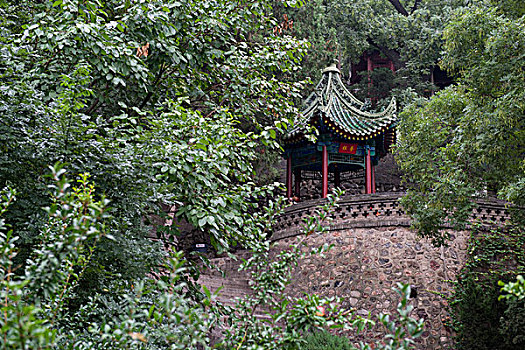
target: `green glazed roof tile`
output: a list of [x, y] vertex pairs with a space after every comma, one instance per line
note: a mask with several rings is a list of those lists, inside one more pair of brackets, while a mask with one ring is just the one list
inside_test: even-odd
[[396, 108], [396, 102], [393, 97], [387, 108], [381, 112], [375, 113], [364, 111], [364, 102], [360, 101], [346, 88], [341, 79], [341, 73], [334, 64], [323, 70], [323, 75], [314, 92], [304, 101], [305, 107], [301, 113], [299, 122], [292, 129], [287, 136], [288, 139], [299, 137], [308, 125], [320, 119], [335, 133], [344, 138], [370, 138], [384, 131], [397, 123]]

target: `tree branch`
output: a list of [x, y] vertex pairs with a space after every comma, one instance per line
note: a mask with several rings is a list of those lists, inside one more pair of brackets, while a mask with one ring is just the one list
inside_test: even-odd
[[415, 0], [413, 7], [411, 9], [411, 13], [410, 11], [411, 15], [415, 10], [417, 10], [418, 7], [421, 1], [422, 0]]
[[[408, 16], [409, 14], [407, 11], [400, 2], [399, 0], [388, 0], [394, 7], [399, 13], [405, 16]], [[416, 1], [417, 3], [417, 0]]]
[[402, 62], [400, 58], [400, 54], [396, 51], [392, 49], [390, 49], [380, 44], [376, 43], [373, 39], [369, 38], [367, 38], [367, 42], [372, 46], [376, 48], [384, 54], [389, 59], [394, 63], [394, 66], [396, 70], [404, 66], [404, 62]]
[[152, 88], [145, 97], [139, 107], [139, 109], [140, 109], [144, 108], [149, 101], [153, 95], [154, 91], [159, 83], [160, 83], [162, 76], [166, 69], [164, 66], [161, 66], [154, 81], [152, 85]]
[[87, 115], [91, 115], [91, 114], [99, 104], [99, 102], [100, 102], [98, 98], [95, 98], [90, 107], [86, 110], [85, 114]]

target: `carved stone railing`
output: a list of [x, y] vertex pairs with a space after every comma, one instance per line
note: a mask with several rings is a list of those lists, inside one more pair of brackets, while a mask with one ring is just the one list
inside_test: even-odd
[[[327, 229], [331, 231], [356, 228], [396, 226], [410, 226], [411, 220], [405, 213], [399, 202], [404, 193], [394, 192], [341, 197], [339, 205], [330, 215], [331, 220]], [[294, 236], [300, 233], [303, 219], [314, 214], [316, 207], [325, 202], [325, 199], [316, 199], [298, 203], [287, 208], [284, 214], [277, 219], [272, 241]], [[478, 206], [472, 213], [472, 222], [478, 222], [485, 225], [502, 225], [511, 218], [505, 201], [481, 199], [477, 200]]]

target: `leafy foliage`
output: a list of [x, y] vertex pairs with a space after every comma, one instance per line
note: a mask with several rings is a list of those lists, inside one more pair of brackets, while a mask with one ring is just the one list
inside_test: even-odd
[[305, 339], [306, 343], [302, 348], [306, 350], [320, 350], [324, 349], [345, 350], [349, 350], [353, 349], [348, 339], [339, 336], [333, 335], [327, 332], [317, 332], [308, 335]]
[[380, 314], [379, 317], [380, 322], [385, 326], [388, 331], [383, 347], [385, 350], [396, 349], [400, 350], [407, 349], [412, 349], [415, 344], [414, 339], [418, 338], [423, 332], [423, 319], [417, 320], [411, 317], [410, 314], [413, 309], [413, 306], [408, 304], [410, 293], [410, 285], [398, 283], [398, 288], [394, 290], [399, 294], [401, 299], [399, 304], [397, 306], [397, 311], [399, 315], [399, 319], [391, 319], [390, 315]]
[[523, 301], [525, 297], [525, 280], [522, 275], [518, 275], [515, 282], [509, 281], [506, 285], [503, 281], [498, 281], [498, 285], [503, 287], [501, 289], [502, 294], [499, 296], [498, 300], [506, 299], [508, 307], [505, 311], [503, 320], [501, 322], [500, 333], [505, 340], [505, 343], [511, 346], [521, 346], [525, 345], [525, 337], [523, 336], [525, 333], [525, 305]]
[[501, 291], [507, 293], [500, 295], [500, 299], [516, 299], [520, 300], [525, 298], [525, 280], [522, 275], [518, 275], [516, 282], [509, 281], [506, 285], [505, 283], [499, 280], [498, 285], [502, 286]]
[[[66, 349], [142, 348], [142, 344], [148, 342], [154, 349], [168, 344], [172, 349], [184, 349], [206, 340], [206, 333], [213, 321], [213, 314], [204, 313], [204, 306], [211, 303], [206, 298], [197, 303], [182, 296], [187, 285], [182, 278], [187, 270], [179, 252], [165, 262], [167, 273], [158, 280], [148, 280], [129, 285], [127, 290], [112, 295], [114, 303], [118, 302], [119, 309], [117, 317], [113, 318], [109, 312], [98, 323], [93, 315], [100, 308], [108, 308], [103, 295], [95, 295], [89, 303], [76, 310], [71, 310], [68, 304], [75, 296], [75, 289], [89, 263], [98, 241], [105, 235], [104, 220], [107, 216], [107, 199], [95, 201], [94, 185], [87, 180], [88, 175], [83, 175], [78, 182], [79, 187], [72, 187], [64, 176], [64, 170], [57, 164], [52, 170], [53, 183], [50, 187], [52, 194], [52, 204], [47, 209], [48, 219], [42, 230], [42, 240], [33, 253], [22, 274], [14, 274], [16, 267], [13, 263], [17, 250], [14, 244], [16, 238], [11, 231], [1, 233], [2, 261], [1, 296], [3, 300], [1, 310], [4, 316], [0, 321], [1, 335], [5, 349], [49, 349], [58, 347]], [[3, 199], [9, 204], [14, 199], [12, 195]]]
[[[251, 258], [245, 262], [244, 268], [252, 268], [252, 284], [253, 294], [237, 301], [235, 309], [216, 303], [215, 298], [204, 286], [198, 300], [186, 293], [194, 286], [189, 278], [190, 270], [180, 253], [173, 253], [164, 263], [160, 277], [129, 281], [126, 288], [93, 294], [89, 302], [77, 309], [71, 309], [68, 304], [75, 298], [75, 289], [89, 263], [97, 243], [105, 235], [106, 199], [95, 201], [94, 187], [85, 174], [78, 181], [79, 187], [73, 187], [64, 176], [65, 171], [57, 164], [52, 169], [52, 205], [47, 209], [48, 219], [42, 230], [43, 240], [36, 248], [23, 274], [14, 274], [13, 259], [17, 252], [12, 229], [5, 234], [5, 224], [1, 221], [1, 305], [0, 333], [5, 349], [32, 348], [49, 349], [58, 347], [66, 349], [135, 348], [142, 349], [156, 349], [168, 347], [172, 349], [193, 349], [198, 345], [210, 349], [208, 335], [213, 327], [221, 323], [220, 315], [227, 315], [228, 326], [224, 329], [225, 337], [219, 347], [243, 349], [299, 349], [304, 331], [328, 327], [349, 329], [353, 326], [360, 331], [372, 322], [341, 310], [332, 301], [313, 296], [293, 300], [283, 293], [290, 280], [291, 269], [304, 254], [317, 254], [328, 248], [322, 247], [302, 254], [303, 243], [298, 244], [283, 252], [275, 260], [269, 259], [269, 245], [264, 240]], [[381, 320], [392, 334], [387, 337], [391, 346], [404, 337], [403, 344], [411, 344], [411, 337], [416, 337], [422, 321], [416, 322], [408, 317], [410, 310], [406, 303], [410, 287], [400, 286], [400, 327], [386, 316], [380, 316]], [[312, 235], [321, 230], [328, 209], [335, 205], [334, 197], [330, 197], [328, 203], [318, 211], [319, 217], [308, 218], [304, 227]], [[2, 215], [14, 199], [15, 193], [11, 190], [2, 195]], [[255, 313], [257, 308], [268, 310], [269, 321], [259, 319]], [[274, 208], [268, 208], [268, 216], [276, 212]], [[402, 331], [404, 326], [408, 327], [409, 333]], [[361, 349], [370, 348], [362, 344]]]
[[442, 244], [447, 237], [445, 233], [439, 232], [439, 228], [446, 220], [459, 228], [464, 224], [474, 204], [474, 198], [493, 193], [517, 206], [524, 205], [523, 189], [525, 170], [523, 159], [525, 121], [523, 99], [523, 58], [525, 54], [524, 19], [482, 2], [465, 11], [458, 11], [454, 20], [449, 23], [444, 33], [445, 40], [442, 67], [457, 75], [458, 85], [450, 87], [428, 100], [418, 101], [403, 111], [400, 129], [400, 141], [398, 149], [398, 160], [402, 168], [407, 174], [407, 181], [414, 185], [402, 203], [416, 220], [415, 225], [424, 236], [432, 237], [436, 243]]
[[508, 301], [502, 300], [498, 281], [509, 281], [515, 279], [517, 274], [522, 274], [525, 264], [525, 257], [523, 253], [525, 242], [522, 230], [512, 229], [508, 231], [498, 231], [473, 234], [468, 247], [469, 254], [467, 263], [457, 278], [453, 294], [449, 298], [449, 302], [452, 320], [451, 325], [457, 334], [457, 348], [462, 349], [519, 349], [523, 347], [522, 330], [522, 320], [525, 310], [522, 302]]
[[[106, 224], [113, 241], [102, 237], [85, 272], [81, 290], [85, 292], [106, 289], [115, 278], [135, 278], [144, 275], [163, 258], [159, 244], [149, 240], [152, 228], [144, 218], [153, 215], [163, 215], [159, 203], [177, 208], [177, 217], [190, 223], [197, 229], [209, 232], [218, 251], [239, 243], [247, 244], [256, 225], [250, 215], [260, 198], [275, 186], [259, 186], [254, 168], [262, 148], [269, 155], [278, 151], [277, 134], [284, 131], [295, 108], [287, 99], [297, 94], [301, 84], [286, 78], [285, 73], [295, 70], [307, 44], [291, 37], [274, 35], [270, 2], [190, 1], [63, 1], [1, 3], [2, 20], [1, 27], [3, 45], [0, 51], [0, 107], [3, 117], [0, 123], [1, 152], [0, 157], [0, 183], [18, 189], [19, 197], [5, 217], [19, 235], [19, 263], [24, 263], [39, 240], [38, 229], [46, 220], [45, 213], [34, 209], [50, 205], [43, 177], [48, 164], [63, 161], [73, 174], [90, 173], [98, 191], [112, 201], [111, 218]], [[164, 234], [174, 242], [179, 229], [175, 226]]]
[[[260, 199], [273, 192], [277, 184], [262, 185], [254, 168], [280, 151], [277, 139], [297, 112], [293, 103], [303, 86], [294, 76], [306, 51], [307, 42], [295, 39], [281, 21], [273, 17], [273, 1], [175, 0], [85, 1], [40, 1], [0, 2], [0, 140], [0, 185], [16, 188], [18, 195], [13, 204], [14, 191], [5, 195], [4, 218], [0, 225], [13, 228], [2, 236], [2, 334], [6, 348], [183, 348], [210, 347], [209, 333], [227, 314], [230, 324], [225, 330], [224, 347], [242, 349], [299, 348], [305, 331], [330, 327], [362, 329], [371, 323], [337, 308], [337, 301], [310, 296], [295, 300], [283, 293], [293, 267], [304, 252], [301, 243], [273, 258], [269, 256], [267, 237], [280, 206], [272, 201], [261, 211]], [[166, 254], [156, 242], [149, 239], [151, 227], [143, 218], [161, 214], [160, 203], [176, 209], [176, 217], [209, 234], [216, 250], [225, 251], [238, 244], [253, 249], [254, 255], [243, 266], [253, 272], [253, 295], [238, 301], [235, 310], [215, 303], [213, 295], [195, 284], [199, 271], [180, 253]], [[313, 38], [313, 53], [321, 53], [327, 46], [334, 50], [322, 59], [337, 58], [341, 51], [337, 36], [353, 43], [346, 48], [357, 58], [364, 49], [388, 43], [386, 55], [396, 48], [381, 20], [368, 27], [367, 16], [379, 9], [387, 20], [404, 21], [397, 12], [377, 1], [366, 1], [354, 8], [351, 3], [338, 3], [333, 18], [319, 15], [328, 9], [319, 1], [309, 2], [303, 10], [315, 18], [316, 33], [308, 37], [307, 15], [299, 28], [303, 37]], [[385, 341], [387, 347], [408, 347], [419, 334], [420, 323], [408, 317], [407, 294], [403, 286], [400, 324], [383, 315], [380, 320], [392, 334]], [[53, 168], [54, 185], [47, 187], [47, 164], [63, 161], [79, 184], [72, 189], [59, 166]], [[349, 14], [366, 35], [357, 35], [349, 26], [340, 34], [333, 27], [325, 34], [325, 23], [337, 24]], [[321, 230], [327, 207], [305, 224], [308, 235]], [[155, 232], [176, 243], [177, 225]], [[283, 13], [299, 12], [302, 1], [287, 1]], [[426, 69], [425, 61], [406, 65], [410, 70]], [[268, 323], [256, 318], [258, 312], [267, 312]], [[153, 271], [162, 275], [155, 280], [146, 274]], [[441, 35], [438, 31], [428, 34], [434, 39]], [[418, 52], [433, 52], [418, 46]], [[399, 33], [407, 31], [396, 25]]]
[[507, 308], [504, 313], [499, 330], [500, 335], [503, 340], [506, 347], [510, 349], [518, 349], [525, 346], [525, 339], [524, 335], [525, 329], [525, 305], [523, 301], [511, 300], [506, 302]]
[[[360, 98], [375, 98], [378, 94], [382, 99], [387, 95], [387, 101], [393, 93], [402, 107], [418, 96], [428, 95], [437, 90], [431, 76], [440, 57], [440, 53], [443, 47], [443, 30], [456, 9], [466, 6], [465, 1], [459, 0], [422, 1], [372, 0], [350, 1], [308, 1], [302, 8], [278, 8], [279, 14], [288, 25], [283, 32], [293, 33], [299, 37], [308, 39], [311, 44], [301, 75], [311, 77], [315, 83], [320, 78], [321, 70], [335, 59], [349, 82], [352, 65], [358, 65], [364, 54], [376, 52], [393, 62], [396, 71], [395, 76], [379, 74], [369, 81], [367, 76], [362, 78], [356, 89]], [[368, 91], [371, 80], [372, 91]]]

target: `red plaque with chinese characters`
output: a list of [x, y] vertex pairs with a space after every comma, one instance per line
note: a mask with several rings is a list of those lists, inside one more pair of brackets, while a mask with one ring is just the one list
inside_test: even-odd
[[358, 145], [357, 144], [341, 143], [340, 144], [339, 149], [339, 153], [354, 154], [356, 154], [357, 149]]

